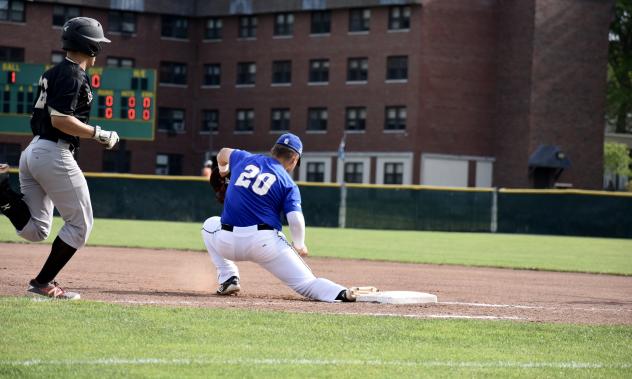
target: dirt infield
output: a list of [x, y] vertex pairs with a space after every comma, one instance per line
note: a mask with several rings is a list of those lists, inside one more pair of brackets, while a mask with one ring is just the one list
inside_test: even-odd
[[[429, 292], [437, 295], [439, 303], [430, 305], [392, 305], [361, 303], [345, 304], [340, 303], [330, 304], [307, 300], [296, 294], [256, 264], [240, 262], [242, 291], [238, 296], [220, 297], [213, 294], [216, 287], [215, 270], [206, 253], [182, 251], [87, 247], [78, 253], [58, 278], [64, 287], [80, 292], [83, 299], [129, 304], [153, 304], [167, 306], [186, 306], [275, 310], [340, 314], [395, 315], [419, 318], [465, 318], [591, 324], [632, 324], [632, 277], [482, 268], [311, 258], [306, 260], [317, 276], [322, 276], [349, 286], [373, 285], [382, 290], [407, 290]], [[0, 244], [0, 295], [19, 296], [24, 295], [28, 280], [36, 274], [48, 255], [49, 246], [38, 244]]]

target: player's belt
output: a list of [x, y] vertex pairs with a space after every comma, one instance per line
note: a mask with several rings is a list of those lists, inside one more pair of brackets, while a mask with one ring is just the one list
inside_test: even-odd
[[[236, 227], [232, 225], [222, 223], [221, 225], [221, 229], [227, 231], [232, 232], [236, 229], [234, 228], [241, 229], [254, 228], [256, 226], [249, 227]], [[273, 230], [275, 229], [271, 226], [266, 224], [258, 224], [255, 229], [259, 231], [264, 230]]]
[[61, 140], [63, 142], [69, 144], [68, 148], [72, 153], [75, 149], [75, 146], [71, 143], [61, 138], [45, 136], [39, 135], [39, 139], [51, 141], [56, 143]]

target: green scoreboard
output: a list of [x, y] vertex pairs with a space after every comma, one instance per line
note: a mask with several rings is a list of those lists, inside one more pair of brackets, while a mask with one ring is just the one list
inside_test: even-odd
[[[116, 130], [121, 138], [139, 140], [153, 140], [156, 108], [156, 71], [152, 69], [97, 67], [92, 67], [88, 72], [93, 93], [93, 99], [89, 124], [102, 126], [105, 130]], [[31, 131], [29, 122], [38, 88], [39, 78], [51, 65], [2, 62], [0, 77], [0, 133], [31, 135]]]

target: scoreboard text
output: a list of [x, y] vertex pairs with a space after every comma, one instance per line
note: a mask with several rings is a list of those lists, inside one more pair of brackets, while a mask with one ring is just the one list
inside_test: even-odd
[[[154, 134], [156, 99], [156, 72], [152, 69], [97, 67], [92, 67], [88, 72], [93, 94], [90, 118], [90, 125], [101, 125], [104, 129], [117, 131], [121, 138], [141, 140], [154, 140]], [[5, 62], [1, 64], [0, 83], [0, 133], [23, 134], [31, 134], [29, 121], [38, 87], [39, 77], [52, 65], [31, 64]]]

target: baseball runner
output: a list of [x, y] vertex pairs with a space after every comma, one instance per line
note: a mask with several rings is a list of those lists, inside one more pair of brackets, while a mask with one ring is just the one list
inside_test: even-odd
[[[312, 299], [329, 302], [337, 301], [350, 302], [357, 300], [352, 291], [327, 279], [315, 277], [301, 256], [308, 256], [308, 249], [305, 243], [305, 222], [301, 207], [301, 196], [298, 188], [289, 175], [299, 163], [304, 148], [298, 136], [288, 133], [280, 136], [271, 150], [271, 156], [251, 154], [247, 151], [227, 148], [221, 149], [217, 156], [218, 164], [211, 174], [211, 184], [215, 190], [217, 199], [225, 202], [221, 217], [210, 217], [203, 225], [202, 236], [212, 261], [217, 268], [219, 287], [216, 294], [229, 295], [240, 292], [239, 271], [234, 261], [252, 261], [258, 263], [299, 294]], [[281, 211], [286, 215], [293, 241], [291, 245], [281, 231]], [[228, 184], [223, 180], [230, 174], [232, 178]]]
[[8, 179], [8, 165], [0, 164], [0, 211], [9, 218], [19, 236], [29, 241], [43, 241], [50, 233], [54, 206], [58, 210], [65, 223], [52, 245], [51, 253], [40, 272], [29, 284], [28, 292], [48, 297], [64, 299], [79, 299], [79, 294], [65, 291], [53, 280], [78, 249], [84, 246], [87, 241], [93, 225], [93, 216], [90, 197], [86, 180], [75, 159], [81, 138], [93, 138], [110, 149], [119, 141], [117, 132], [103, 130], [98, 126], [89, 126], [88, 122], [92, 99], [90, 83], [85, 70], [95, 65], [96, 57], [101, 50], [101, 43], [109, 43], [99, 22], [90, 18], [78, 17], [70, 20], [63, 25], [62, 44], [68, 55], [64, 60], [44, 73], [40, 79], [37, 98], [31, 120], [31, 127], [34, 137], [29, 145], [21, 154], [19, 168], [20, 194], [10, 187]]

